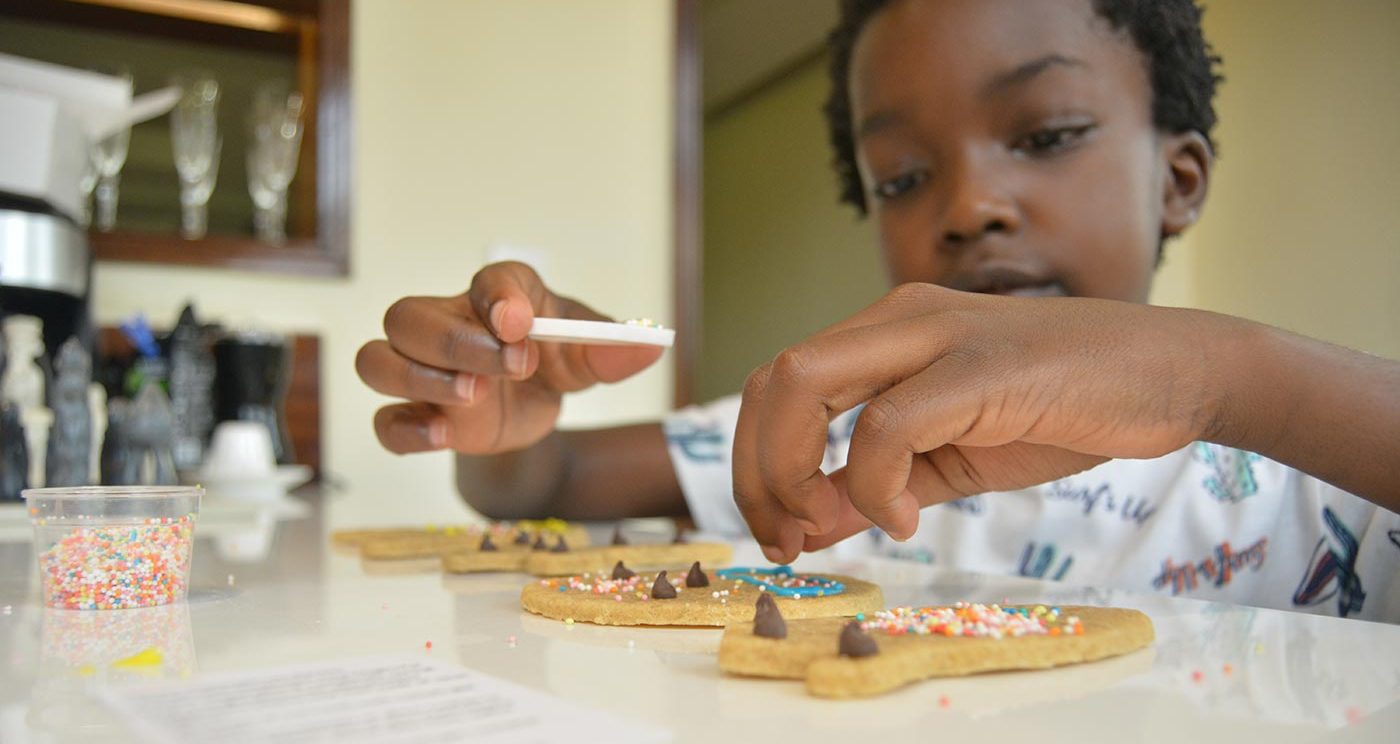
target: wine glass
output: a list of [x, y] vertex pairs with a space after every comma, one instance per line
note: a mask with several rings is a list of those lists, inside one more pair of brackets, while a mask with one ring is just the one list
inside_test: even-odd
[[[106, 233], [115, 227], [119, 190], [120, 174], [128, 155], [131, 129], [127, 126], [97, 142], [91, 147], [90, 156], [96, 177], [96, 228]], [[132, 82], [132, 74], [122, 66], [103, 70], [104, 74], [123, 79], [129, 86]]]
[[171, 114], [172, 149], [181, 188], [180, 200], [182, 209], [181, 234], [188, 239], [202, 238], [207, 231], [207, 203], [216, 183], [221, 146], [217, 120], [220, 91], [219, 83], [207, 73], [191, 72], [177, 77], [174, 82], [183, 92]]
[[288, 188], [296, 173], [304, 125], [302, 120], [304, 100], [301, 94], [279, 80], [259, 85], [255, 92], [250, 117], [250, 144], [247, 155], [248, 188], [255, 207], [254, 222], [255, 234], [259, 239], [276, 244], [284, 244]]

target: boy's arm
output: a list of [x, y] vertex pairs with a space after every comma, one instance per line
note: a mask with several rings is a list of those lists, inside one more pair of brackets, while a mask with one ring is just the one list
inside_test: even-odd
[[1261, 454], [1305, 472], [1349, 492], [1364, 497], [1391, 511], [1400, 512], [1400, 473], [1395, 469], [1400, 457], [1400, 363], [1248, 321], [1236, 320], [1237, 331], [1219, 346], [1225, 365], [1222, 383], [1229, 387], [1215, 421], [1203, 438]]
[[[914, 534], [920, 507], [976, 493], [1021, 489], [1082, 471], [1109, 458], [1153, 458], [1202, 440], [1231, 444], [1266, 455], [1392, 510], [1400, 509], [1400, 479], [1389, 470], [1400, 458], [1400, 364], [1304, 338], [1258, 323], [1204, 311], [1160, 308], [1106, 300], [1004, 298], [962, 293], [928, 285], [906, 285], [854, 316], [783, 352], [749, 376], [732, 447], [735, 502], [771, 561], [786, 562], [803, 549], [819, 549], [874, 524], [898, 540]], [[820, 470], [830, 412], [848, 409], [868, 400], [852, 432], [847, 467], [828, 476]]]
[[457, 490], [472, 507], [492, 519], [523, 519], [551, 517], [580, 520], [594, 520], [655, 516], [685, 516], [688, 511], [667, 450], [665, 437], [660, 424], [650, 423], [595, 430], [554, 432], [527, 449], [487, 456], [457, 455]]

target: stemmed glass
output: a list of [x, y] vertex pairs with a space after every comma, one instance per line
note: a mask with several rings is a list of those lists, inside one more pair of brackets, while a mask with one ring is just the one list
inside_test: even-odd
[[248, 188], [255, 207], [254, 222], [255, 234], [261, 240], [281, 245], [286, 239], [287, 190], [296, 173], [301, 139], [304, 129], [303, 120], [304, 100], [301, 94], [280, 81], [262, 84], [255, 92], [250, 119], [250, 145], [247, 155]]
[[[93, 144], [90, 153], [90, 160], [96, 176], [96, 228], [105, 232], [110, 231], [115, 227], [121, 171], [127, 159], [131, 132], [130, 127], [126, 127]], [[130, 72], [123, 68], [114, 68], [106, 73], [125, 80], [129, 85], [132, 80]]]
[[176, 169], [180, 179], [182, 216], [181, 235], [188, 239], [199, 239], [207, 233], [207, 203], [216, 183], [222, 139], [219, 135], [217, 119], [220, 90], [218, 82], [205, 73], [190, 73], [175, 78], [182, 91], [182, 96], [171, 113], [172, 144]]

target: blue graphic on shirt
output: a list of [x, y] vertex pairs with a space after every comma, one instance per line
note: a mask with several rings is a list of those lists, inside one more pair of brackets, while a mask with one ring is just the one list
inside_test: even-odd
[[728, 440], [715, 424], [703, 425], [695, 425], [687, 423], [674, 423], [667, 426], [666, 435], [668, 442], [677, 447], [687, 459], [693, 462], [724, 462], [727, 458]]
[[1366, 595], [1354, 568], [1359, 551], [1359, 543], [1352, 532], [1345, 526], [1330, 508], [1325, 506], [1322, 512], [1323, 519], [1335, 542], [1329, 546], [1327, 535], [1320, 538], [1308, 564], [1308, 568], [1292, 598], [1293, 604], [1300, 606], [1315, 606], [1337, 596], [1338, 615], [1343, 618], [1362, 609]]
[[1156, 513], [1158, 507], [1148, 500], [1133, 496], [1122, 496], [1114, 492], [1111, 483], [1103, 482], [1094, 487], [1080, 487], [1067, 480], [1051, 482], [1045, 497], [1050, 500], [1073, 502], [1081, 507], [1083, 516], [1088, 517], [1100, 512], [1109, 515], [1115, 515], [1126, 521], [1130, 521], [1140, 527]]
[[[1022, 576], [1039, 579], [1046, 578], [1055, 562], [1057, 550], [1053, 543], [1043, 544], [1037, 551], [1035, 542], [1028, 542], [1022, 556], [1018, 570], [1018, 574]], [[1073, 564], [1073, 555], [1065, 555], [1059, 565], [1049, 577], [1057, 581], [1062, 580]]]
[[1261, 456], [1251, 452], [1216, 446], [1197, 441], [1193, 450], [1193, 458], [1212, 468], [1213, 472], [1202, 481], [1202, 485], [1216, 500], [1226, 503], [1237, 503], [1258, 492], [1258, 485], [1252, 465]]
[[981, 495], [974, 495], [943, 502], [942, 507], [953, 509], [969, 515], [977, 516], [982, 514], [985, 510], [985, 504]]

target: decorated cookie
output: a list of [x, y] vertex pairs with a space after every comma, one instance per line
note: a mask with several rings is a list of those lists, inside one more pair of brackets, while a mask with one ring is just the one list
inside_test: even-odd
[[565, 542], [566, 550], [560, 550], [557, 542], [541, 550], [516, 551], [489, 556], [476, 549], [443, 555], [443, 567], [449, 573], [471, 573], [501, 571], [521, 571], [537, 576], [563, 576], [608, 570], [620, 561], [633, 568], [682, 568], [696, 561], [708, 566], [728, 564], [732, 557], [732, 546], [723, 543], [657, 544], [618, 544], [606, 546], [573, 548]]
[[802, 574], [785, 567], [770, 569], [736, 568], [707, 571], [693, 564], [688, 571], [635, 572], [619, 563], [612, 570], [530, 582], [522, 589], [521, 602], [527, 611], [558, 620], [609, 625], [700, 626], [718, 627], [737, 622], [749, 623], [754, 616], [756, 603], [767, 594], [788, 618], [840, 617], [873, 612], [884, 604], [880, 587], [858, 579], [828, 574]]
[[920, 680], [996, 671], [1036, 669], [1086, 662], [1125, 654], [1152, 644], [1154, 633], [1150, 618], [1135, 610], [1114, 608], [1022, 606], [1014, 607], [960, 603], [951, 607], [903, 607], [857, 615], [854, 619], [829, 618], [795, 619], [784, 604], [773, 607], [761, 608], [747, 621], [727, 626], [721, 641], [719, 659], [722, 670], [732, 674], [805, 680], [808, 692], [816, 696], [832, 698], [864, 697], [884, 693]]
[[332, 542], [339, 546], [356, 548], [362, 557], [371, 560], [408, 560], [429, 558], [436, 559], [448, 553], [475, 551], [480, 549], [482, 536], [489, 534], [497, 547], [519, 548], [526, 545], [523, 541], [541, 540], [552, 546], [562, 537], [569, 545], [584, 546], [590, 544], [586, 529], [558, 520], [551, 519], [540, 521], [501, 522], [483, 525], [413, 528], [390, 528], [379, 530], [345, 530], [332, 533]]

